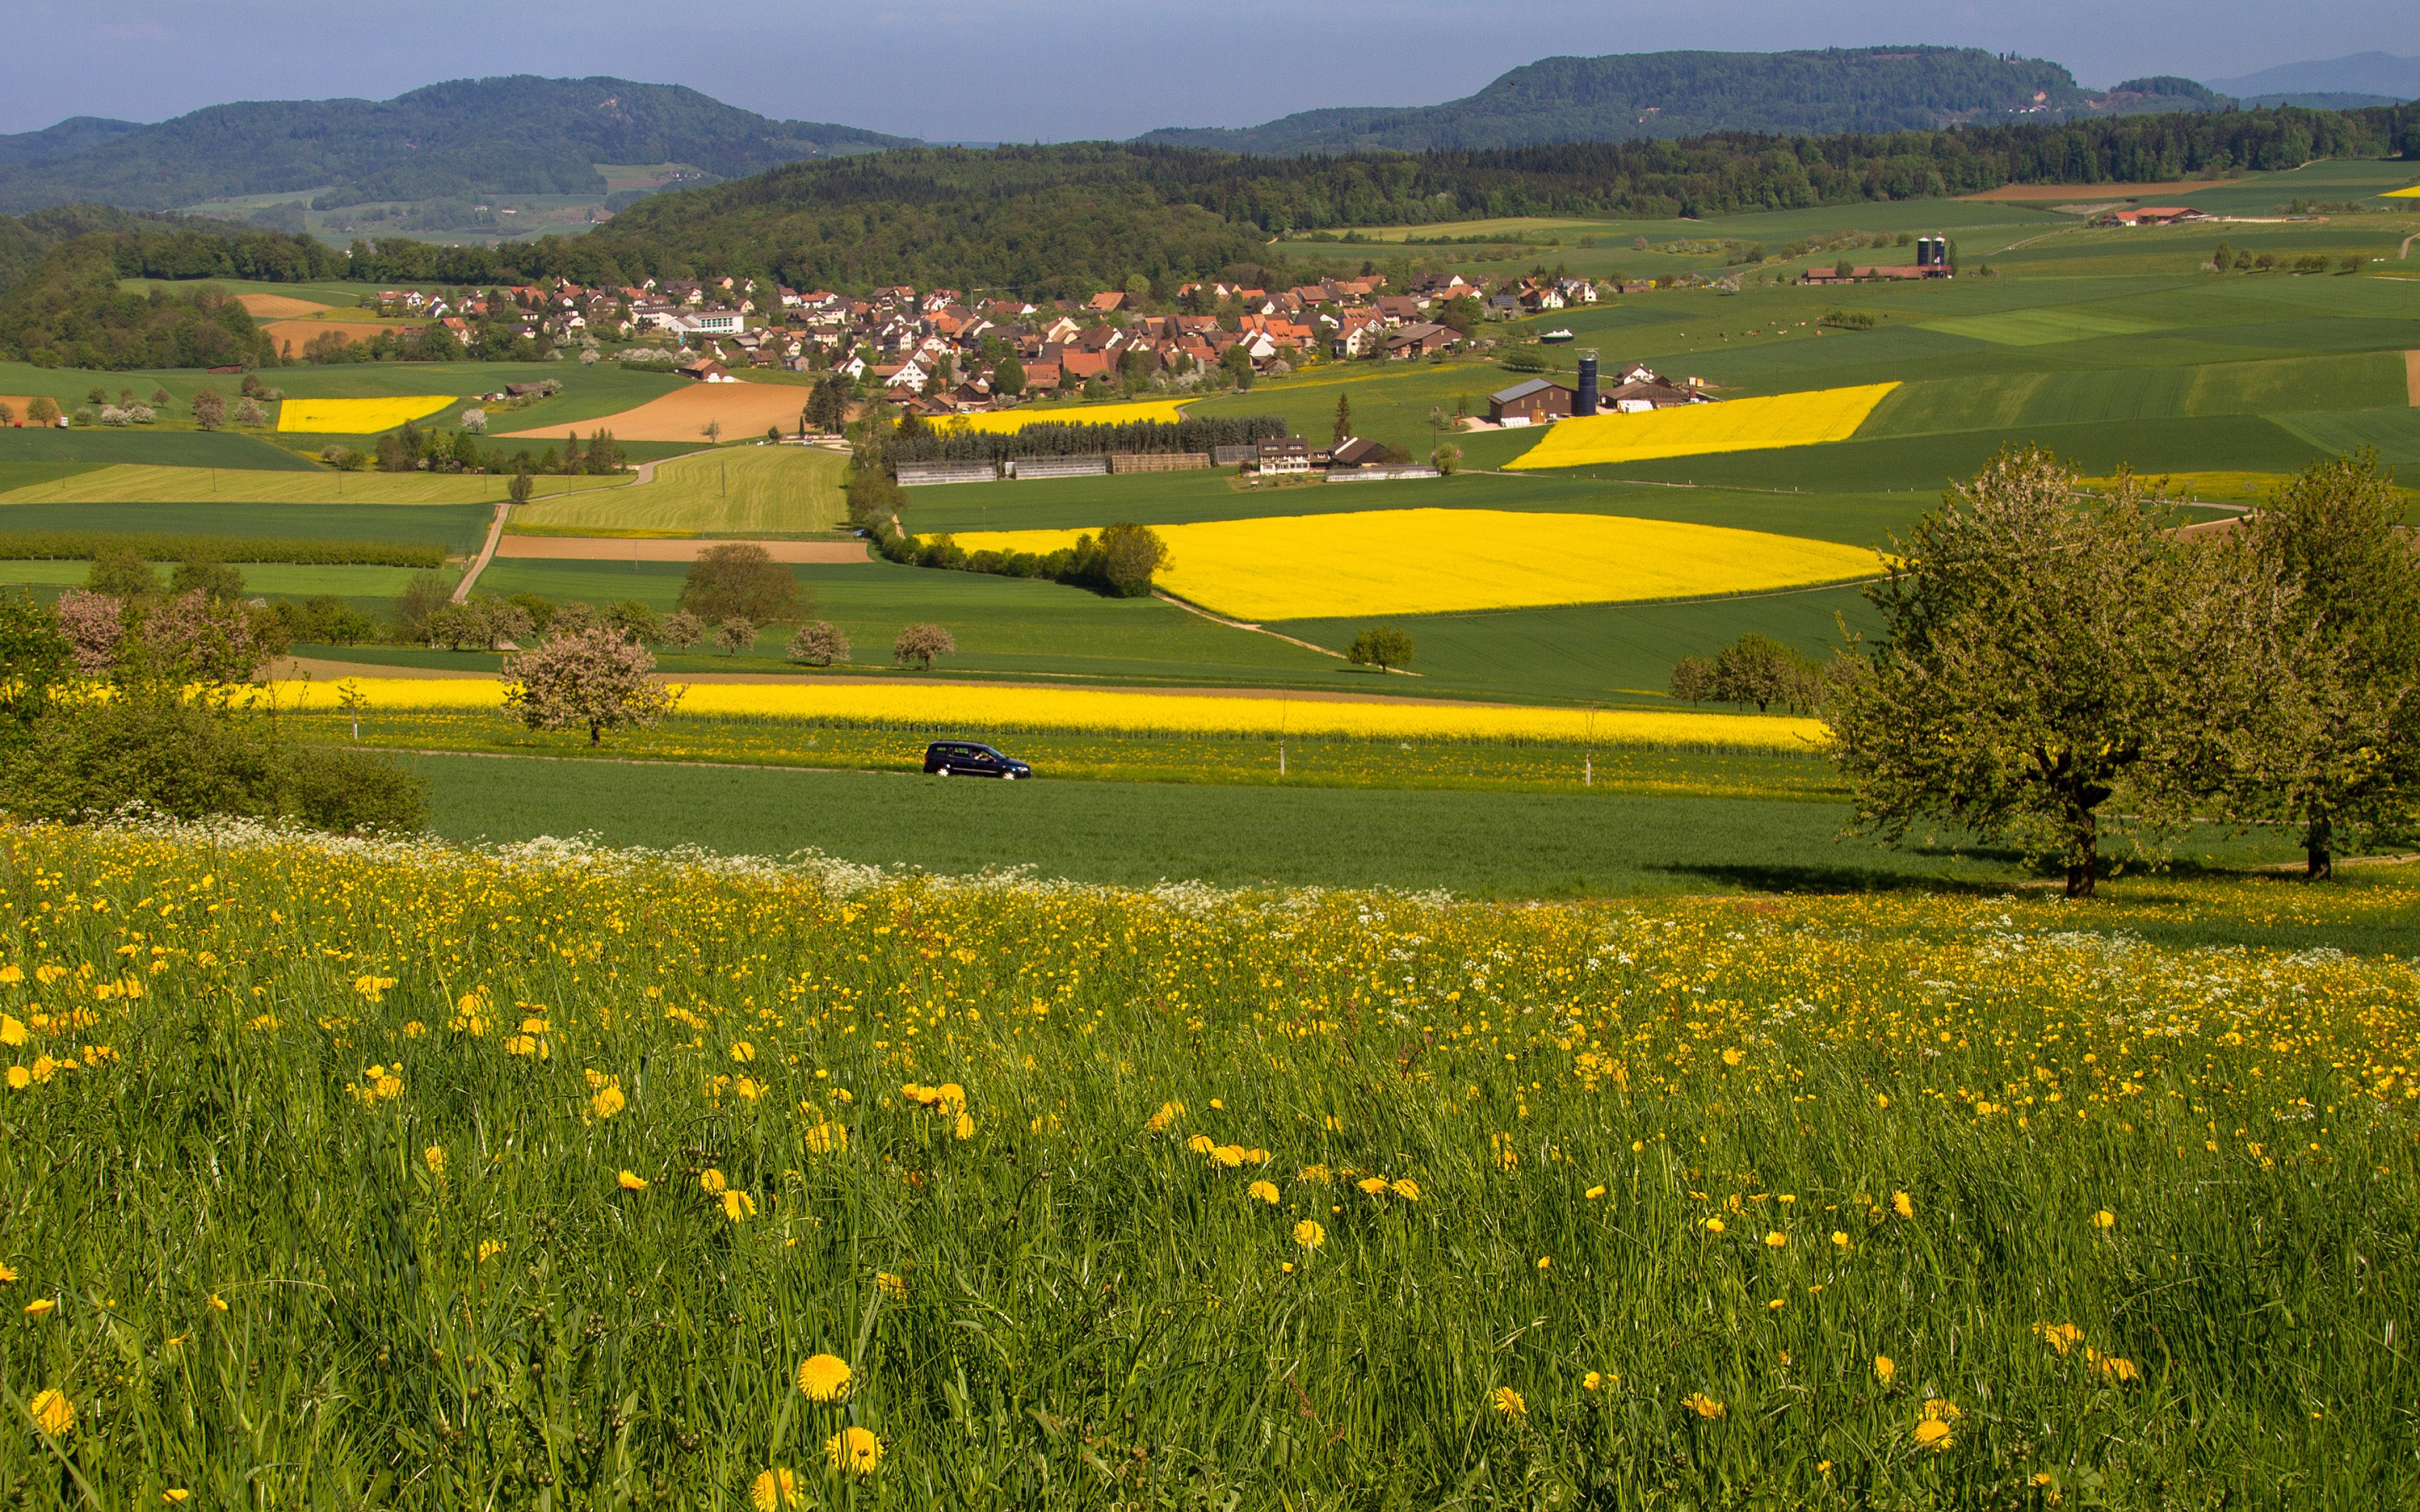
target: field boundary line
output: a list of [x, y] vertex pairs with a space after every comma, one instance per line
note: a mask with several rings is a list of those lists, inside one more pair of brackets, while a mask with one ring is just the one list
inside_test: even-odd
[[2420, 408], [2420, 348], [2405, 351], [2408, 402], [2412, 408]]
[[1179, 609], [1224, 626], [1261, 634], [1339, 659], [1347, 659], [1343, 654], [1317, 644], [1265, 628], [1262, 625], [1226, 617], [1180, 597], [1163, 589], [1154, 587], [1152, 595]]
[[498, 504], [482, 549], [453, 592], [450, 601], [458, 605], [466, 602], [477, 579], [493, 559], [499, 548], [512, 502], [507, 499]]

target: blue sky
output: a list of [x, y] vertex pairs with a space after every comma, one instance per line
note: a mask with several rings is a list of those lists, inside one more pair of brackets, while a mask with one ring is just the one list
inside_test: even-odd
[[685, 85], [773, 116], [841, 122], [935, 139], [1022, 140], [1124, 136], [1161, 125], [1241, 125], [1319, 105], [1430, 103], [1472, 92], [1507, 69], [1543, 56], [1686, 48], [1738, 50], [1926, 42], [2011, 50], [2065, 63], [2089, 86], [2154, 71], [2214, 78], [2371, 49], [2420, 54], [2420, 20], [2408, 0], [2332, 0], [2317, 5], [2255, 0], [2050, 0], [2025, 5], [1953, 0], [1923, 7], [1823, 0], [1701, 0], [1668, 8], [1575, 0], [1559, 7], [1509, 9], [1465, 0], [1233, 0], [1208, 7], [1147, 0], [719, 0], [704, 7], [596, 0], [572, 8], [417, 0], [412, 5], [252, 0], [171, 6], [135, 0], [97, 10], [10, 1], [0, 63], [0, 132], [31, 130], [77, 114], [151, 121], [228, 100], [390, 96], [440, 79], [501, 73], [599, 74]]

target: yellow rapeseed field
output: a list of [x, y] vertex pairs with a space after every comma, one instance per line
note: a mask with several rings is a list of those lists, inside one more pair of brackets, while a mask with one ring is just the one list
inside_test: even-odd
[[[1362, 702], [1292, 700], [1267, 696], [1227, 697], [898, 682], [861, 685], [690, 684], [678, 703], [681, 714], [782, 717], [860, 724], [957, 724], [992, 730], [1209, 734], [1295, 734], [1361, 738], [1544, 741], [1641, 747], [1697, 747], [1803, 753], [1821, 747], [1823, 724], [1810, 718], [1683, 712], [1653, 712], [1432, 703], [1411, 700]], [[500, 708], [502, 685], [482, 678], [359, 680], [373, 710], [396, 711]], [[270, 691], [284, 706], [323, 711], [335, 707], [338, 692], [331, 684], [289, 682], [271, 685]]]
[[1513, 466], [1527, 468], [1560, 468], [1747, 450], [1787, 448], [1849, 440], [1895, 382], [1697, 405], [1634, 414], [1608, 414], [1559, 421]]
[[956, 417], [945, 424], [985, 433], [1013, 433], [1031, 425], [1048, 424], [1120, 424], [1142, 422], [1173, 423], [1180, 419], [1184, 401], [1159, 400], [1086, 406], [1065, 409], [1022, 408], [1012, 410]]
[[443, 409], [456, 400], [447, 394], [371, 398], [287, 399], [281, 404], [277, 425], [279, 431], [338, 434], [371, 434], [388, 430]]
[[[1416, 508], [1156, 526], [1173, 559], [1156, 579], [1171, 593], [1222, 613], [1249, 621], [1446, 612], [1504, 608], [1653, 600], [1762, 591], [1874, 576], [1882, 560], [1870, 549], [1760, 532], [1619, 517]], [[1072, 530], [969, 533], [954, 537], [965, 549], [1047, 552], [1075, 543]]]
[[2420, 198], [2420, 183], [2386, 193], [2382, 197]]

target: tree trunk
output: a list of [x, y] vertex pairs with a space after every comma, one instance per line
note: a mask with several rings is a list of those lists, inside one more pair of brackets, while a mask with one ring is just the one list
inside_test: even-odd
[[2333, 824], [2327, 817], [2314, 815], [2307, 823], [2304, 842], [2306, 854], [2306, 881], [2333, 880]]
[[2097, 836], [2097, 816], [2094, 810], [2079, 807], [2071, 810], [2065, 896], [2071, 900], [2090, 898], [2095, 895], [2098, 865]]
[[591, 720], [591, 742], [592, 748], [601, 745], [601, 720]]

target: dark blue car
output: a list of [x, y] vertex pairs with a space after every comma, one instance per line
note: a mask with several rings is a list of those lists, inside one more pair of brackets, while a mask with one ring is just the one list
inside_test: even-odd
[[926, 775], [950, 776], [957, 775], [997, 778], [1006, 779], [1031, 779], [1033, 771], [1027, 763], [1008, 756], [986, 745], [963, 741], [939, 741], [927, 746], [923, 768]]

